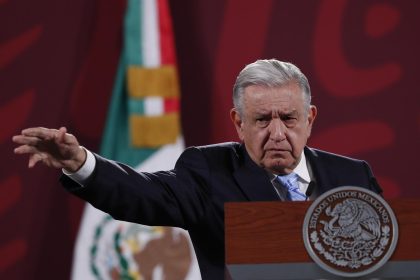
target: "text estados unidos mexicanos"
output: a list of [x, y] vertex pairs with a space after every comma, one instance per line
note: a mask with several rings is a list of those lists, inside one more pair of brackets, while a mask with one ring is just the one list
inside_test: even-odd
[[355, 191], [345, 191], [341, 192], [335, 193], [329, 196], [318, 205], [314, 210], [312, 214], [310, 219], [309, 226], [312, 229], [316, 229], [317, 223], [319, 217], [326, 207], [327, 207], [334, 201], [338, 199], [351, 198], [357, 198], [367, 202], [374, 207], [381, 217], [383, 223], [388, 224], [389, 222], [389, 216], [387, 210], [378, 200], [366, 193], [359, 192]]

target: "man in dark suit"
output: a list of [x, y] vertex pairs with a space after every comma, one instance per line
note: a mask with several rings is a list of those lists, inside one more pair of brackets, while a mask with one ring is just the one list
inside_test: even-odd
[[188, 230], [194, 246], [203, 279], [224, 279], [224, 202], [236, 201], [306, 200], [335, 187], [346, 185], [361, 186], [377, 192], [382, 192], [366, 162], [312, 149], [305, 146], [317, 113], [316, 107], [311, 104], [311, 96], [308, 81], [298, 68], [292, 64], [273, 60], [259, 60], [243, 68], [236, 81], [233, 95], [234, 107], [231, 112], [231, 117], [242, 143], [225, 143], [201, 147], [192, 147], [185, 150], [178, 160], [173, 170], [150, 173], [139, 173], [125, 165], [105, 159], [84, 149], [73, 135], [67, 134], [65, 127], [58, 130], [42, 128], [29, 128], [13, 138], [20, 146], [14, 150], [19, 154], [30, 153], [29, 166], [33, 167], [39, 161], [51, 166], [65, 169], [61, 181], [66, 189], [117, 219], [149, 225], [177, 226]]

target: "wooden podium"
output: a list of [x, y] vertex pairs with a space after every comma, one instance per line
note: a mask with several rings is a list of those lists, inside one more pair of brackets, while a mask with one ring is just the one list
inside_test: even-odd
[[[302, 228], [304, 217], [311, 202], [241, 202], [237, 203], [226, 203], [225, 208], [225, 226], [226, 260], [227, 269], [232, 279], [256, 279], [260, 280], [267, 279], [352, 279], [348, 277], [340, 277], [332, 274], [322, 269], [311, 259], [304, 246]], [[383, 267], [364, 277], [356, 279], [420, 279], [420, 199], [398, 199], [387, 201], [397, 217], [399, 229], [398, 244], [393, 254], [389, 260]]]

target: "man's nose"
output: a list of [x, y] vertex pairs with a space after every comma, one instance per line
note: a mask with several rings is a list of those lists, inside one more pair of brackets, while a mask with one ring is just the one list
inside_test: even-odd
[[270, 139], [274, 141], [281, 141], [285, 139], [286, 138], [285, 134], [286, 130], [286, 128], [283, 122], [278, 118], [274, 118], [271, 120], [270, 127]]

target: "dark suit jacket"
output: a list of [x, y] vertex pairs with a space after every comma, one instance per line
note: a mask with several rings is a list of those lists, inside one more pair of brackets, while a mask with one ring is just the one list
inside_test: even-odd
[[[203, 279], [224, 279], [224, 203], [235, 201], [270, 201], [279, 200], [267, 172], [255, 164], [250, 158], [243, 145], [236, 143], [224, 143], [202, 147], [194, 147], [186, 149], [178, 160], [173, 170], [153, 173], [138, 173], [126, 165], [108, 160], [96, 155], [96, 168], [86, 185], [82, 187], [64, 175], [61, 180], [64, 186], [71, 192], [90, 203], [95, 207], [108, 213], [116, 219], [148, 225], [162, 225], [180, 227], [188, 230], [195, 249]], [[320, 194], [335, 187], [347, 185], [364, 187], [380, 193], [380, 189], [367, 163], [305, 147], [305, 154], [311, 166], [314, 178], [318, 184], [316, 191]]]

